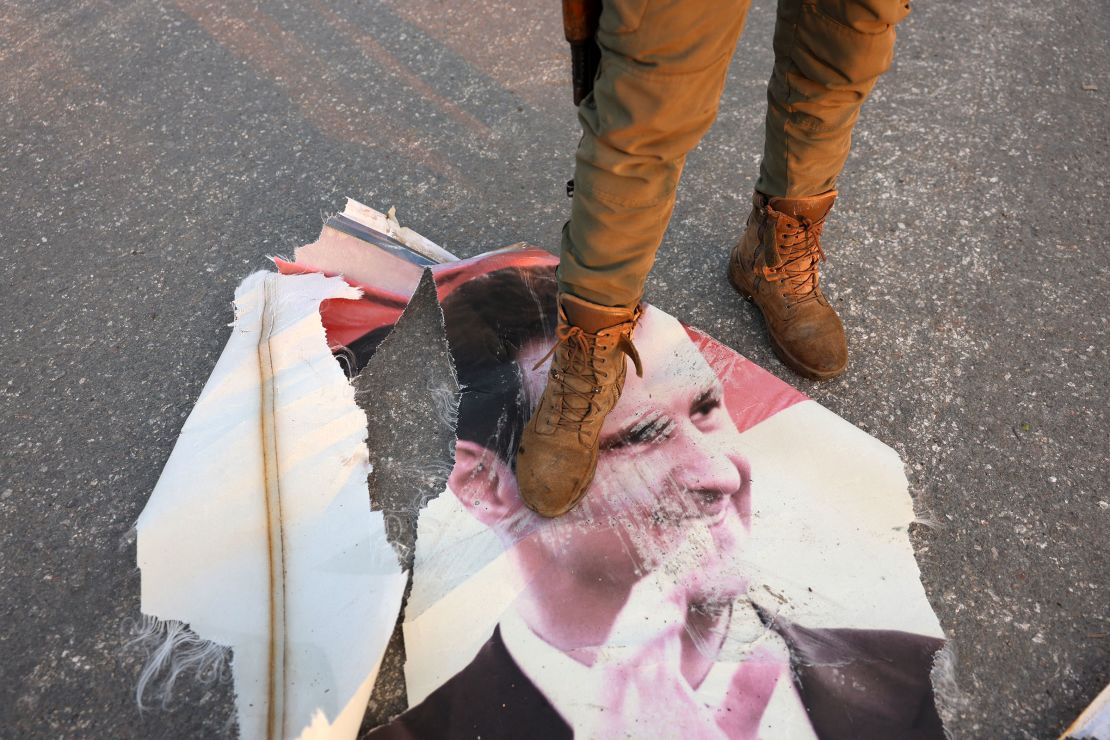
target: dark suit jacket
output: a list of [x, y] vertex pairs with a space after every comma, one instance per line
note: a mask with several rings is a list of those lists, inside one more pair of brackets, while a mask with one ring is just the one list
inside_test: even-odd
[[[935, 707], [929, 673], [935, 653], [944, 644], [938, 639], [897, 631], [838, 629], [809, 629], [779, 621], [772, 624], [790, 647], [797, 688], [818, 736], [824, 740], [944, 739], [942, 726]], [[425, 700], [367, 736], [376, 740], [492, 740], [525, 738], [532, 740], [571, 740], [571, 728], [515, 663], [505, 646], [498, 628], [468, 666], [428, 696]]]

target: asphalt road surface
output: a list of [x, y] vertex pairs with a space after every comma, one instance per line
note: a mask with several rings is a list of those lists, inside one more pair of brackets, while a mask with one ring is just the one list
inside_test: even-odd
[[[396, 204], [404, 222], [462, 256], [522, 240], [554, 249], [569, 206], [563, 191], [578, 137], [557, 3], [417, 0], [280, 3], [41, 1], [0, 5], [0, 611], [0, 737], [199, 737], [233, 732], [230, 682], [183, 678], [167, 704], [138, 711], [133, 692], [144, 656], [125, 645], [140, 606], [132, 527], [227, 336], [233, 288], [243, 276], [316, 237], [323, 214], [339, 210], [348, 194], [382, 210]], [[755, 360], [901, 452], [918, 508], [935, 525], [914, 528], [925, 588], [956, 650], [954, 678], [943, 686], [943, 713], [955, 737], [1049, 737], [1059, 732], [1110, 679], [1110, 493], [1107, 489], [1107, 348], [1110, 11], [1104, 0], [921, 2], [901, 28], [895, 63], [865, 108], [826, 234], [825, 282], [848, 326], [853, 361], [846, 377], [820, 385], [798, 380], [774, 360], [756, 312], [733, 293], [724, 276], [727, 250], [740, 232], [758, 165], [774, 5], [757, 0], [735, 59], [717, 125], [689, 159], [672, 224], [648, 286], [648, 299]], [[438, 481], [412, 482], [412, 460], [434, 473], [450, 455], [442, 433], [385, 424], [423, 407], [441, 346], [424, 300], [373, 371], [385, 394], [374, 441], [376, 506], [389, 507], [402, 490], [431, 496]], [[369, 715], [386, 716], [402, 694], [393, 654]]]

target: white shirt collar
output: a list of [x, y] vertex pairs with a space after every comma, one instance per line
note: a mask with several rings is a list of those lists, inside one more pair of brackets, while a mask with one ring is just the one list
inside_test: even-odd
[[597, 699], [587, 695], [587, 675], [589, 668], [543, 640], [527, 625], [516, 609], [511, 607], [504, 616], [500, 624], [501, 635], [507, 650], [520, 669], [569, 725], [574, 726], [575, 707]]
[[[588, 675], [590, 668], [541, 639], [526, 623], [515, 608], [510, 608], [502, 619], [500, 626], [502, 639], [508, 651], [521, 670], [569, 725], [574, 726], [574, 718], [580, 715], [582, 706], [593, 706], [596, 702]], [[695, 695], [708, 707], [719, 707], [724, 703], [725, 695], [743, 656], [725, 648], [695, 691]], [[772, 631], [761, 628], [759, 640], [779, 638]], [[734, 627], [742, 620], [734, 618], [729, 628], [730, 636], [735, 632]]]

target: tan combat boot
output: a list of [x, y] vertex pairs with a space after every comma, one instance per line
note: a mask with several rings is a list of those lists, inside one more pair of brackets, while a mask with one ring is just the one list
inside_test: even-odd
[[756, 191], [744, 235], [733, 249], [730, 257], [729, 276], [734, 287], [761, 309], [775, 355], [799, 375], [815, 380], [829, 379], [843, 373], [848, 360], [846, 339], [842, 323], [819, 286], [818, 262], [825, 258], [819, 242], [824, 220], [838, 194], [833, 190], [821, 195], [804, 198], [770, 198]]
[[537, 363], [536, 368], [554, 354], [546, 385], [539, 404], [524, 431], [516, 455], [516, 474], [522, 498], [531, 509], [546, 517], [555, 517], [567, 512], [580, 501], [593, 478], [598, 458], [599, 437], [603, 421], [619, 399], [626, 375], [625, 354], [632, 358], [638, 375], [642, 375], [639, 356], [630, 338], [642, 310], [599, 306], [568, 294], [559, 297], [558, 343]]

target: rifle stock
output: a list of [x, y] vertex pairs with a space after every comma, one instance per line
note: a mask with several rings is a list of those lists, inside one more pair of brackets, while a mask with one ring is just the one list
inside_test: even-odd
[[592, 90], [600, 58], [600, 51], [594, 39], [601, 10], [601, 0], [563, 0], [562, 6], [565, 37], [571, 48], [571, 67], [574, 104], [577, 106]]

